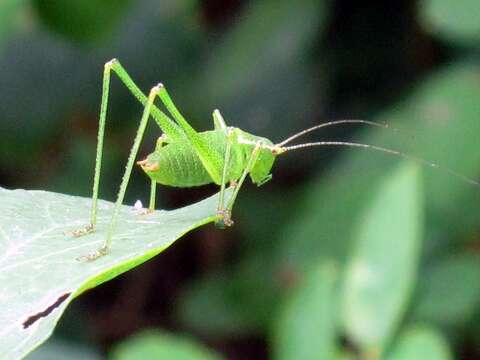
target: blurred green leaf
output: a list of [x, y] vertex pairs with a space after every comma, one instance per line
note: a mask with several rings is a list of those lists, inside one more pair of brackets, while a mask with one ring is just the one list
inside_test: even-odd
[[270, 267], [264, 263], [262, 258], [250, 257], [232, 272], [216, 273], [193, 282], [189, 286], [179, 299], [178, 308], [178, 315], [182, 324], [186, 327], [202, 334], [218, 338], [256, 332], [263, 330], [268, 321], [272, 318], [274, 309], [270, 304], [278, 300], [278, 285], [270, 272]]
[[295, 359], [300, 360], [323, 359], [332, 359], [337, 352], [336, 345], [336, 338], [338, 306], [337, 292], [338, 282], [338, 271], [330, 260], [322, 263], [310, 272], [294, 293], [288, 297], [276, 317], [277, 323], [272, 336], [274, 359], [285, 360]]
[[111, 360], [143, 360], [148, 359], [183, 360], [218, 360], [222, 358], [215, 354], [196, 341], [187, 337], [167, 333], [162, 331], [153, 330], [144, 331], [133, 336], [115, 347], [109, 357]]
[[397, 326], [405, 309], [414, 282], [421, 242], [423, 234], [422, 194], [419, 183], [418, 164], [404, 163], [399, 169], [385, 179], [372, 199], [368, 202], [363, 214], [358, 219], [357, 229], [353, 251], [347, 265], [342, 298], [342, 316], [347, 336], [364, 351], [372, 351], [380, 353]]
[[278, 120], [283, 119], [281, 130], [291, 133], [301, 119], [307, 120], [311, 118], [312, 110], [318, 103], [319, 85], [317, 79], [311, 77], [313, 62], [307, 61], [316, 39], [320, 37], [326, 28], [330, 2], [323, 0], [262, 0], [248, 2], [230, 29], [223, 34], [218, 44], [212, 48], [210, 57], [198, 77], [193, 83], [197, 101], [207, 102], [204, 107], [210, 109], [213, 104], [220, 104], [227, 122], [256, 131], [277, 130], [277, 136], [283, 136], [287, 133], [279, 134]]
[[423, 360], [427, 359], [444, 360], [448, 360], [453, 359], [447, 342], [445, 338], [433, 328], [422, 326], [418, 326], [409, 329], [400, 335], [397, 339], [392, 349], [386, 357], [386, 360]]
[[334, 358], [336, 360], [355, 360], [356, 358], [354, 354], [346, 351], [340, 350]]
[[215, 273], [213, 276], [204, 278], [198, 281], [192, 282], [185, 293], [179, 298], [178, 311], [178, 317], [181, 323], [189, 329], [207, 336], [213, 336], [217, 337], [230, 336], [247, 333], [254, 328], [250, 317], [245, 317], [245, 312], [238, 300], [239, 293], [236, 289], [237, 282], [233, 280], [227, 275]]
[[460, 325], [468, 321], [474, 314], [480, 303], [480, 262], [478, 256], [465, 255], [444, 259], [440, 259], [431, 267], [423, 270], [415, 300], [415, 304], [411, 316], [416, 320], [432, 322], [444, 325]]
[[263, 0], [250, 3], [244, 11], [243, 15], [231, 31], [225, 35], [222, 45], [217, 48], [207, 75], [208, 81], [216, 85], [215, 91], [224, 97], [237, 96], [239, 90], [251, 87], [251, 83], [258, 80], [257, 75], [265, 76], [278, 68], [282, 64], [296, 60], [296, 56], [309, 44], [325, 24], [327, 1], [305, 0], [298, 1], [290, 0]]
[[112, 202], [99, 201], [97, 230], [93, 233], [78, 239], [67, 236], [64, 232], [85, 226], [89, 219], [91, 199], [41, 191], [7, 190], [0, 188], [0, 282], [2, 286], [0, 293], [0, 322], [3, 326], [0, 330], [0, 358], [17, 358], [26, 355], [49, 337], [68, 304], [81, 293], [111, 279], [157, 255], [188, 231], [215, 220], [216, 195], [187, 207], [172, 211], [157, 211], [147, 217], [137, 216], [128, 205], [122, 208], [114, 235], [112, 249], [107, 255], [92, 262], [80, 262], [75, 259], [96, 250], [104, 240], [113, 209]]
[[4, 41], [6, 37], [12, 29], [15, 21], [18, 19], [17, 15], [20, 11], [27, 4], [27, 0], [2, 0], [0, 3], [0, 47]]
[[460, 1], [454, 0], [425, 0], [419, 2], [421, 17], [425, 28], [432, 33], [437, 34], [451, 41], [463, 42], [467, 41], [472, 45], [477, 45], [480, 40], [480, 2], [476, 0], [464, 0]]
[[42, 21], [52, 30], [75, 41], [86, 43], [96, 40], [111, 31], [130, 4], [130, 0], [92, 0], [88, 1], [80, 0], [57, 0], [53, 2], [49, 1], [35, 0], [33, 3]]

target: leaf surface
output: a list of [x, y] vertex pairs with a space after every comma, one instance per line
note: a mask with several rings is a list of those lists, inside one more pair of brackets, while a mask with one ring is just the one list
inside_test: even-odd
[[140, 215], [131, 207], [123, 206], [110, 251], [107, 255], [92, 262], [79, 262], [76, 258], [94, 251], [102, 244], [113, 207], [111, 202], [99, 201], [98, 224], [96, 232], [79, 238], [68, 237], [64, 232], [80, 228], [89, 220], [90, 199], [42, 191], [8, 190], [0, 188], [0, 295], [0, 358], [15, 359], [26, 355], [49, 337], [63, 312], [72, 299], [86, 290], [107, 281], [155, 256], [188, 231], [214, 220], [216, 205], [216, 195], [192, 205], [172, 211], [160, 211], [144, 216]]

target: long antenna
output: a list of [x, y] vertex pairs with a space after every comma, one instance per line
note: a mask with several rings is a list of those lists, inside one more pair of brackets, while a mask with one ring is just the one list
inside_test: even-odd
[[480, 182], [463, 175], [455, 171], [448, 168], [432, 162], [398, 151], [373, 145], [353, 142], [333, 141], [323, 141], [319, 142], [315, 142], [307, 143], [296, 145], [291, 146], [281, 147], [282, 152], [317, 146], [343, 146], [356, 147], [378, 151], [397, 156], [410, 160], [412, 160], [432, 168], [436, 168], [446, 172], [453, 176], [458, 178], [472, 185], [480, 186]]
[[276, 145], [278, 146], [282, 146], [303, 135], [318, 129], [330, 126], [342, 124], [347, 123], [358, 123], [385, 128], [389, 128], [389, 124], [375, 122], [371, 121], [355, 119], [345, 119], [343, 120], [339, 120], [322, 123], [307, 129], [301, 131], [289, 137]]

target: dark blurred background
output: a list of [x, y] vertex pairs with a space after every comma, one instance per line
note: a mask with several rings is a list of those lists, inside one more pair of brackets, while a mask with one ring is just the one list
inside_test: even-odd
[[[39, 189], [91, 197], [103, 64], [116, 56], [145, 93], [159, 81], [165, 84], [180, 110], [198, 131], [213, 128], [212, 110], [219, 107], [228, 125], [278, 141], [297, 131], [326, 120], [357, 118], [386, 122], [399, 130], [381, 130], [349, 125], [334, 127], [311, 135], [308, 140], [345, 140], [375, 143], [439, 163], [472, 178], [480, 178], [480, 5], [477, 0], [384, 1], [380, 2], [301, 0], [156, 1], [102, 0], [3, 0], [0, 4], [0, 181], [1, 187]], [[228, 359], [274, 359], [276, 324], [284, 302], [307, 274], [312, 264], [329, 260], [342, 267], [349, 253], [354, 225], [368, 196], [378, 188], [380, 180], [395, 169], [403, 159], [360, 149], [318, 148], [286, 154], [276, 162], [272, 181], [259, 189], [248, 183], [240, 194], [234, 212], [235, 226], [222, 232], [209, 225], [187, 235], [155, 259], [77, 298], [42, 351], [50, 346], [59, 357], [77, 350], [82, 358], [104, 357], [123, 341], [145, 328], [155, 328], [191, 338]], [[418, 323], [427, 324], [440, 333], [455, 359], [480, 359], [480, 225], [480, 187], [472, 186], [445, 171], [423, 168], [425, 229], [415, 285], [400, 327]], [[116, 77], [112, 80], [100, 197], [113, 201], [142, 109]], [[190, 204], [217, 191], [214, 185], [196, 189], [158, 188], [158, 207], [171, 209]], [[126, 197], [127, 204], [148, 200], [149, 182], [139, 169], [135, 169]], [[160, 132], [151, 121], [140, 156], [150, 153]], [[355, 355], [356, 345], [339, 329], [339, 348]]]

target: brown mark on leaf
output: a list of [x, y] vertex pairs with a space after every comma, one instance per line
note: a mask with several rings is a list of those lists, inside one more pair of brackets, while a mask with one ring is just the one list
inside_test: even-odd
[[25, 329], [29, 327], [38, 320], [43, 317], [45, 317], [49, 315], [54, 309], [58, 307], [68, 298], [71, 293], [70, 292], [62, 295], [51, 305], [46, 308], [46, 309], [28, 317], [23, 323], [23, 328]]

